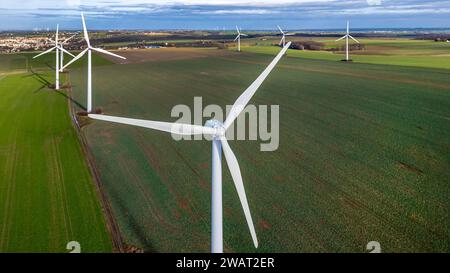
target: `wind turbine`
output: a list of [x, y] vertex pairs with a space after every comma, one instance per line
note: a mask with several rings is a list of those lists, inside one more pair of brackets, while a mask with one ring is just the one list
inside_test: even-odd
[[55, 80], [55, 89], [58, 90], [60, 89], [59, 76], [60, 71], [59, 68], [59, 50], [61, 50], [61, 54], [64, 52], [74, 57], [74, 55], [69, 52], [61, 47], [60, 46], [58, 43], [58, 39], [59, 25], [57, 25], [56, 31], [55, 40], [50, 40], [51, 42], [55, 44], [55, 46], [33, 57], [33, 59], [37, 58], [41, 56], [49, 53], [54, 50], [56, 50], [56, 55]]
[[295, 34], [291, 34], [287, 32], [285, 32], [279, 27], [281, 26], [277, 26], [280, 31], [282, 35], [282, 37], [280, 41], [279, 45], [282, 45], [284, 48], [286, 41], [286, 36], [291, 36]]
[[349, 28], [349, 21], [347, 21], [347, 30], [346, 35], [336, 40], [336, 42], [341, 40], [345, 38], [346, 40], [346, 61], [349, 61], [349, 38], [350, 38], [356, 42], [359, 43], [359, 41], [355, 39], [355, 38], [350, 35]]
[[205, 124], [205, 126], [177, 123], [164, 122], [126, 118], [93, 114], [89, 114], [89, 117], [94, 119], [111, 122], [153, 129], [179, 135], [212, 135], [212, 175], [211, 230], [211, 253], [222, 253], [223, 251], [222, 196], [222, 150], [223, 152], [240, 200], [255, 248], [259, 246], [252, 218], [250, 212], [244, 187], [240, 168], [237, 159], [229, 145], [225, 135], [227, 130], [244, 109], [252, 97], [285, 53], [291, 44], [290, 41], [278, 54], [268, 66], [260, 75], [240, 96], [233, 105], [229, 114], [224, 123], [217, 120], [208, 120]]
[[236, 28], [238, 34], [234, 41], [236, 41], [237, 39], [238, 43], [238, 52], [242, 51], [241, 50], [241, 36], [248, 36], [248, 35], [241, 33], [240, 29], [239, 29], [237, 25]]
[[[66, 39], [62, 42], [59, 44], [61, 49], [64, 49], [64, 45], [73, 38], [79, 34], [77, 33], [73, 35]], [[60, 67], [62, 68], [64, 66], [64, 53], [62, 50], [60, 58]], [[70, 54], [72, 57], [76, 57], [74, 55]], [[60, 69], [62, 70], [64, 69]]]
[[92, 110], [92, 51], [94, 51], [112, 56], [123, 59], [127, 59], [126, 58], [110, 52], [103, 49], [99, 48], [92, 47], [90, 43], [88, 34], [84, 17], [84, 16], [83, 12], [81, 15], [82, 19], [84, 38], [86, 42], [87, 46], [88, 47], [81, 52], [61, 69], [62, 70], [63, 70], [79, 59], [87, 53], [88, 53], [88, 71], [87, 94], [87, 111], [89, 114]]

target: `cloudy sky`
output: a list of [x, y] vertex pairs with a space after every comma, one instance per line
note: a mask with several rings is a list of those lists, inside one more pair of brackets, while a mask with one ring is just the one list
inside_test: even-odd
[[243, 29], [271, 29], [278, 24], [287, 29], [331, 29], [342, 28], [346, 20], [351, 20], [353, 27], [358, 28], [373, 28], [450, 27], [450, 0], [266, 0], [0, 0], [0, 30], [24, 30], [52, 28], [58, 23], [62, 29], [79, 29], [81, 25], [79, 15], [81, 11], [86, 13], [89, 28], [95, 29], [231, 29], [238, 23]]

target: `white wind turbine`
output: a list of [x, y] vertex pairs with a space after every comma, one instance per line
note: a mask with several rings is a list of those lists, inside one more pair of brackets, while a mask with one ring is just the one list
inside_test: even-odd
[[92, 47], [90, 43], [88, 34], [84, 17], [84, 16], [83, 12], [81, 15], [82, 19], [84, 38], [87, 44], [87, 48], [85, 49], [74, 58], [61, 69], [62, 70], [63, 70], [79, 59], [87, 53], [88, 53], [88, 71], [87, 94], [87, 111], [89, 114], [92, 110], [92, 55], [92, 51], [94, 51], [112, 56], [123, 59], [127, 59], [126, 58], [110, 52], [103, 49], [99, 48]]
[[290, 36], [295, 35], [287, 32], [285, 32], [279, 27], [281, 26], [277, 26], [282, 35], [282, 37], [280, 41], [279, 45], [282, 45], [284, 48], [286, 41], [286, 36]]
[[350, 38], [356, 42], [359, 43], [359, 41], [355, 39], [355, 38], [350, 35], [349, 28], [349, 21], [347, 21], [347, 30], [346, 35], [345, 35], [335, 41], [339, 41], [345, 38], [346, 40], [346, 61], [349, 61], [349, 38]]
[[[64, 49], [64, 45], [68, 43], [67, 42], [74, 38], [74, 37], [78, 35], [78, 33], [75, 34], [66, 39], [62, 42], [59, 44], [61, 49]], [[61, 70], [63, 70], [62, 68], [64, 65], [64, 53], [62, 50], [60, 58], [60, 64]], [[70, 54], [72, 57], [76, 57], [74, 55]]]
[[61, 55], [64, 52], [74, 57], [76, 57], [75, 56], [61, 47], [60, 46], [58, 42], [58, 38], [59, 26], [58, 24], [56, 30], [55, 41], [51, 40], [51, 42], [55, 44], [55, 46], [33, 57], [33, 59], [41, 56], [51, 52], [51, 51], [56, 50], [56, 55], [55, 80], [55, 89], [58, 90], [60, 89], [59, 75], [60, 71], [59, 66], [59, 52], [61, 49]]
[[90, 118], [117, 123], [153, 129], [179, 135], [212, 135], [212, 180], [211, 223], [211, 252], [216, 253], [223, 253], [222, 206], [222, 150], [223, 152], [240, 200], [255, 248], [259, 246], [252, 218], [250, 212], [244, 187], [240, 169], [238, 162], [226, 139], [225, 134], [227, 130], [241, 113], [252, 97], [288, 49], [291, 43], [290, 41], [279, 53], [255, 81], [246, 89], [236, 101], [224, 123], [216, 120], [210, 120], [206, 122], [204, 126], [176, 123], [162, 122], [92, 114], [88, 114]]
[[242, 51], [241, 50], [241, 36], [245, 36], [244, 37], [248, 36], [248, 35], [241, 33], [240, 29], [239, 29], [237, 25], [236, 28], [238, 34], [234, 41], [236, 41], [237, 39], [238, 43], [238, 52]]

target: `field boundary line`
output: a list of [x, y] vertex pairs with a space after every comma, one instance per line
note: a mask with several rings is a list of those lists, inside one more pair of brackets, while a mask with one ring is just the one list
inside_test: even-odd
[[92, 152], [87, 144], [87, 140], [82, 132], [81, 127], [76, 117], [76, 114], [73, 108], [72, 99], [72, 88], [70, 78], [70, 73], [68, 72], [66, 77], [66, 81], [68, 85], [67, 89], [67, 99], [69, 111], [69, 114], [72, 120], [71, 124], [74, 128], [78, 137], [83, 155], [84, 155], [93, 180], [95, 185], [95, 189], [99, 198], [103, 213], [106, 221], [105, 221], [110, 238], [112, 240], [114, 251], [121, 253], [125, 252], [125, 249], [121, 233], [118, 225], [115, 219], [113, 211], [111, 205], [108, 200], [105, 193], [102, 189], [102, 185], [101, 178], [99, 171], [96, 166]]

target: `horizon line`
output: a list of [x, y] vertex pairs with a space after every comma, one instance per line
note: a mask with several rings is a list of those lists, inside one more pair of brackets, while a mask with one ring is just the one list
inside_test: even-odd
[[[217, 27], [212, 28], [146, 28], [131, 28], [127, 29], [123, 28], [90, 28], [90, 31], [148, 31], [198, 31], [221, 32], [226, 32], [235, 31], [234, 27], [227, 27], [224, 29], [217, 29]], [[382, 31], [405, 30], [446, 30], [450, 31], [450, 26], [445, 27], [393, 27], [385, 28], [387, 27], [359, 28], [352, 28], [353, 31]], [[289, 28], [285, 28], [285, 30], [303, 32], [312, 32], [335, 31], [341, 31], [345, 28], [313, 28], [303, 29]], [[36, 28], [34, 29], [7, 29], [1, 30], [0, 28], [0, 33], [11, 32], [50, 32], [54, 30], [53, 28]], [[248, 31], [263, 32], [261, 31], [278, 32], [276, 26], [273, 28], [244, 28]], [[60, 31], [70, 31], [79, 30], [79, 28], [60, 28]]]

